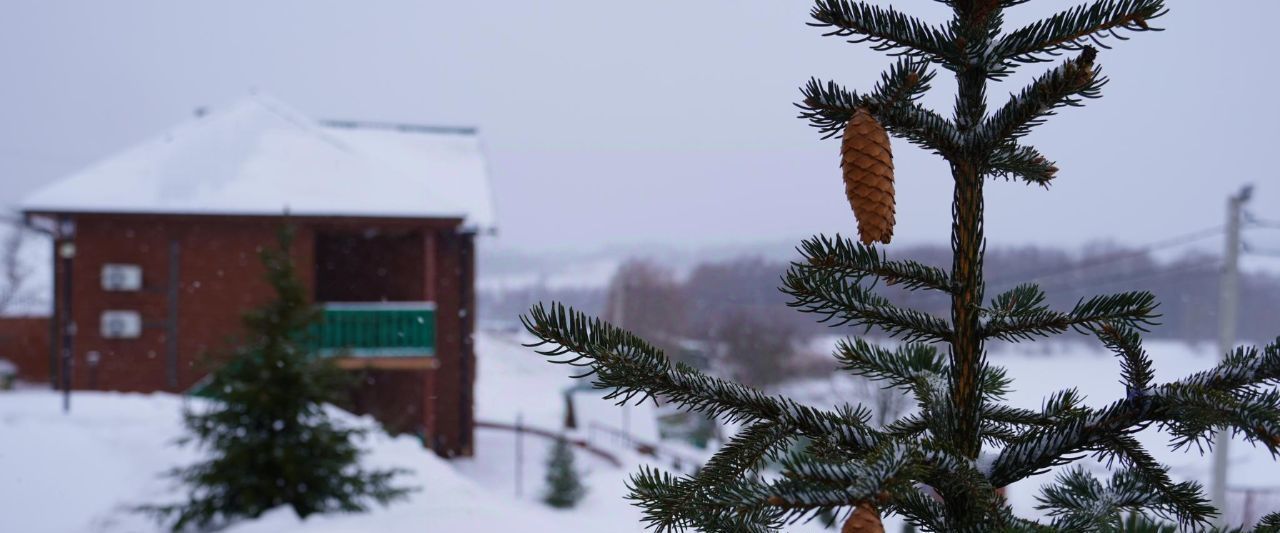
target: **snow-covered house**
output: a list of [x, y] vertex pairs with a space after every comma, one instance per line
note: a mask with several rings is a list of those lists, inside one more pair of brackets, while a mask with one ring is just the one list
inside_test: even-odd
[[363, 122], [316, 121], [267, 96], [253, 95], [231, 106], [207, 112], [159, 136], [35, 192], [19, 206], [29, 224], [52, 234], [56, 260], [50, 349], [42, 361], [55, 384], [66, 378], [74, 389], [183, 392], [192, 389], [208, 372], [203, 358], [225, 346], [240, 332], [240, 315], [270, 295], [256, 251], [274, 243], [285, 212], [297, 231], [293, 254], [316, 303], [324, 309], [318, 349], [341, 358], [340, 365], [366, 373], [354, 397], [356, 409], [373, 414], [394, 430], [420, 433], [440, 455], [471, 454], [473, 419], [474, 237], [495, 227], [484, 159], [474, 130]]

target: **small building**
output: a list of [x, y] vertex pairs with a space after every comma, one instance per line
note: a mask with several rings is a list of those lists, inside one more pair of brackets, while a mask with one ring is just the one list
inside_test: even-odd
[[[442, 456], [470, 455], [473, 449], [474, 315], [475, 237], [495, 228], [485, 165], [475, 130], [364, 122], [316, 121], [270, 98], [257, 94], [224, 109], [205, 112], [164, 134], [35, 192], [20, 205], [27, 224], [53, 235], [54, 304], [46, 341], [26, 340], [33, 346], [49, 346], [41, 361], [16, 361], [24, 373], [78, 389], [187, 393], [209, 374], [208, 355], [224, 353], [241, 331], [241, 315], [271, 297], [257, 251], [273, 244], [286, 219], [296, 230], [292, 254], [323, 318], [317, 329], [318, 351], [362, 376], [352, 401], [358, 412], [372, 414], [393, 431], [415, 433]], [[27, 324], [24, 333], [41, 329]]]

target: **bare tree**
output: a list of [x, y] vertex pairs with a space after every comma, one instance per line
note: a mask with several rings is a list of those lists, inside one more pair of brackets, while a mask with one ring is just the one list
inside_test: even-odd
[[606, 298], [605, 313], [606, 319], [640, 335], [666, 349], [674, 348], [675, 342], [686, 333], [687, 302], [684, 287], [670, 270], [653, 262], [642, 260], [629, 260], [621, 265], [610, 282]]
[[31, 268], [27, 265], [23, 264], [21, 254], [25, 239], [25, 230], [20, 223], [12, 220], [4, 220], [3, 225], [6, 231], [3, 241], [0, 245], [0, 315], [5, 314], [29, 301], [32, 297], [27, 286], [31, 273]]
[[795, 376], [799, 370], [796, 359], [800, 330], [790, 321], [781, 319], [774, 313], [755, 308], [736, 308], [722, 314], [712, 332], [711, 339], [721, 352], [720, 362], [731, 377], [745, 384], [758, 388], [765, 389], [781, 383]]

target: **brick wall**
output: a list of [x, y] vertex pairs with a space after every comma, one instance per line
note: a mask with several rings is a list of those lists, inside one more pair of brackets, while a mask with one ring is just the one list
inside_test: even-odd
[[9, 360], [18, 367], [18, 379], [34, 383], [48, 383], [51, 379], [49, 334], [50, 322], [46, 317], [0, 317], [0, 358]]
[[[72, 387], [79, 389], [184, 392], [203, 377], [241, 332], [241, 315], [273, 296], [257, 254], [262, 247], [275, 245], [281, 217], [89, 214], [77, 214], [71, 290], [74, 337]], [[437, 305], [437, 369], [427, 371], [377, 371], [374, 390], [356, 390], [361, 407], [400, 432], [420, 427], [441, 455], [471, 454], [473, 361], [470, 350], [472, 281], [470, 275], [471, 236], [457, 233], [458, 220], [327, 218], [292, 217], [297, 232], [293, 252], [301, 279], [316, 295], [317, 263], [317, 235], [383, 235], [357, 244], [345, 252], [370, 258], [371, 276], [325, 295], [337, 300], [378, 293], [374, 299], [435, 301]], [[141, 313], [143, 328], [140, 338], [111, 340], [100, 335], [100, 315], [107, 310], [132, 310]], [[142, 268], [142, 290], [134, 292], [107, 291], [101, 287], [101, 268], [106, 263], [134, 264]], [[56, 301], [62, 302], [64, 263], [58, 262]], [[90, 369], [85, 362], [90, 351], [100, 354], [98, 367]], [[44, 371], [48, 371], [48, 347], [44, 347]], [[343, 239], [326, 244], [341, 248]], [[351, 271], [354, 263], [336, 266]]]

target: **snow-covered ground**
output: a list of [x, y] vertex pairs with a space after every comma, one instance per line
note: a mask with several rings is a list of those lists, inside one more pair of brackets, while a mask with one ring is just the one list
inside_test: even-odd
[[[179, 497], [161, 473], [172, 467], [196, 460], [197, 452], [173, 444], [181, 434], [182, 397], [165, 394], [74, 393], [71, 414], [62, 414], [60, 396], [48, 390], [26, 389], [0, 393], [0, 531], [39, 533], [106, 532], [154, 532], [162, 529], [128, 509], [139, 504], [166, 501]], [[646, 459], [616, 445], [608, 449], [624, 463], [620, 468], [581, 451], [575, 458], [590, 492], [574, 511], [555, 511], [539, 503], [550, 440], [527, 434], [521, 439], [522, 481], [518, 497], [515, 478], [516, 440], [511, 432], [479, 429], [475, 458], [447, 462], [424, 450], [415, 439], [370, 431], [365, 466], [406, 468], [412, 471], [401, 482], [420, 488], [406, 500], [365, 514], [316, 516], [301, 521], [289, 510], [279, 509], [255, 521], [230, 527], [230, 533], [463, 532], [642, 531], [639, 512], [624, 499], [626, 477]], [[478, 345], [477, 418], [483, 420], [511, 423], [519, 415], [528, 426], [557, 430], [563, 421], [564, 390], [574, 384], [568, 367], [548, 364], [514, 340], [481, 334]], [[622, 409], [594, 398], [578, 415], [581, 424], [593, 420], [616, 427]], [[632, 406], [629, 413], [633, 431], [647, 440], [656, 437], [652, 406]], [[372, 420], [338, 413], [343, 422], [371, 426]], [[601, 447], [611, 446], [607, 439], [597, 439]]]
[[[77, 393], [73, 398], [72, 413], [63, 415], [57, 395], [47, 391], [27, 390], [0, 395], [0, 501], [5, 509], [0, 515], [0, 530], [32, 532], [139, 532], [160, 530], [146, 518], [128, 511], [134, 505], [174, 500], [176, 495], [161, 473], [168, 468], [195, 460], [196, 452], [172, 443], [181, 433], [180, 417], [182, 398], [165, 394]], [[517, 526], [533, 531], [556, 531], [557, 517], [536, 504], [495, 497], [494, 493], [456, 471], [452, 466], [423, 449], [413, 437], [392, 438], [373, 431], [364, 445], [371, 451], [365, 461], [367, 466], [408, 468], [412, 471], [401, 482], [421, 488], [407, 500], [366, 514], [317, 516], [301, 523], [291, 511], [280, 509], [252, 523], [243, 523], [229, 530], [238, 533], [306, 531], [332, 533], [352, 531], [496, 531]], [[371, 420], [345, 417], [347, 423], [371, 425]]]
[[[146, 518], [127, 511], [131, 506], [181, 497], [160, 473], [198, 458], [195, 451], [172, 443], [181, 433], [182, 397], [160, 394], [76, 393], [71, 414], [61, 413], [59, 396], [49, 391], [31, 389], [0, 393], [0, 530], [37, 533], [104, 532], [153, 532], [161, 530]], [[231, 527], [231, 533], [462, 532], [642, 531], [639, 512], [624, 499], [626, 478], [643, 462], [655, 462], [597, 435], [594, 443], [621, 459], [622, 468], [582, 451], [575, 455], [589, 492], [577, 509], [557, 512], [539, 503], [549, 440], [526, 434], [518, 447], [513, 432], [489, 429], [477, 430], [475, 457], [447, 462], [422, 449], [412, 437], [393, 438], [374, 430], [364, 444], [369, 450], [366, 466], [408, 468], [412, 473], [401, 480], [420, 489], [406, 500], [365, 514], [317, 516], [301, 521], [285, 508], [259, 519]], [[477, 416], [484, 421], [510, 423], [518, 416], [528, 425], [556, 431], [564, 417], [564, 391], [574, 384], [568, 367], [548, 364], [510, 337], [483, 333], [478, 340]], [[1038, 408], [1041, 398], [1052, 390], [1075, 385], [1097, 406], [1121, 394], [1114, 357], [1073, 344], [1067, 351], [1048, 356], [1001, 346], [993, 350], [992, 360], [1008, 369], [1016, 381], [1011, 403]], [[653, 407], [631, 407], [626, 416], [610, 403], [578, 393], [575, 405], [580, 425], [590, 421], [617, 428], [625, 419], [636, 434], [654, 436]], [[1240, 443], [1232, 448], [1232, 486], [1252, 487], [1280, 486], [1280, 466], [1263, 452]], [[1214, 364], [1212, 350], [1170, 343], [1151, 343], [1159, 379], [1171, 379]], [[1181, 477], [1204, 479], [1209, 460], [1198, 455], [1168, 451], [1159, 435], [1143, 434], [1144, 442]], [[851, 388], [843, 376], [788, 387], [811, 402], [832, 404], [856, 399], [857, 388]], [[1035, 489], [1049, 479], [1044, 476], [1011, 486], [1010, 499], [1023, 514], [1033, 514]], [[346, 423], [372, 425], [371, 419], [340, 415]], [[817, 531], [815, 523], [794, 530]], [[516, 476], [517, 454], [523, 466]]]

